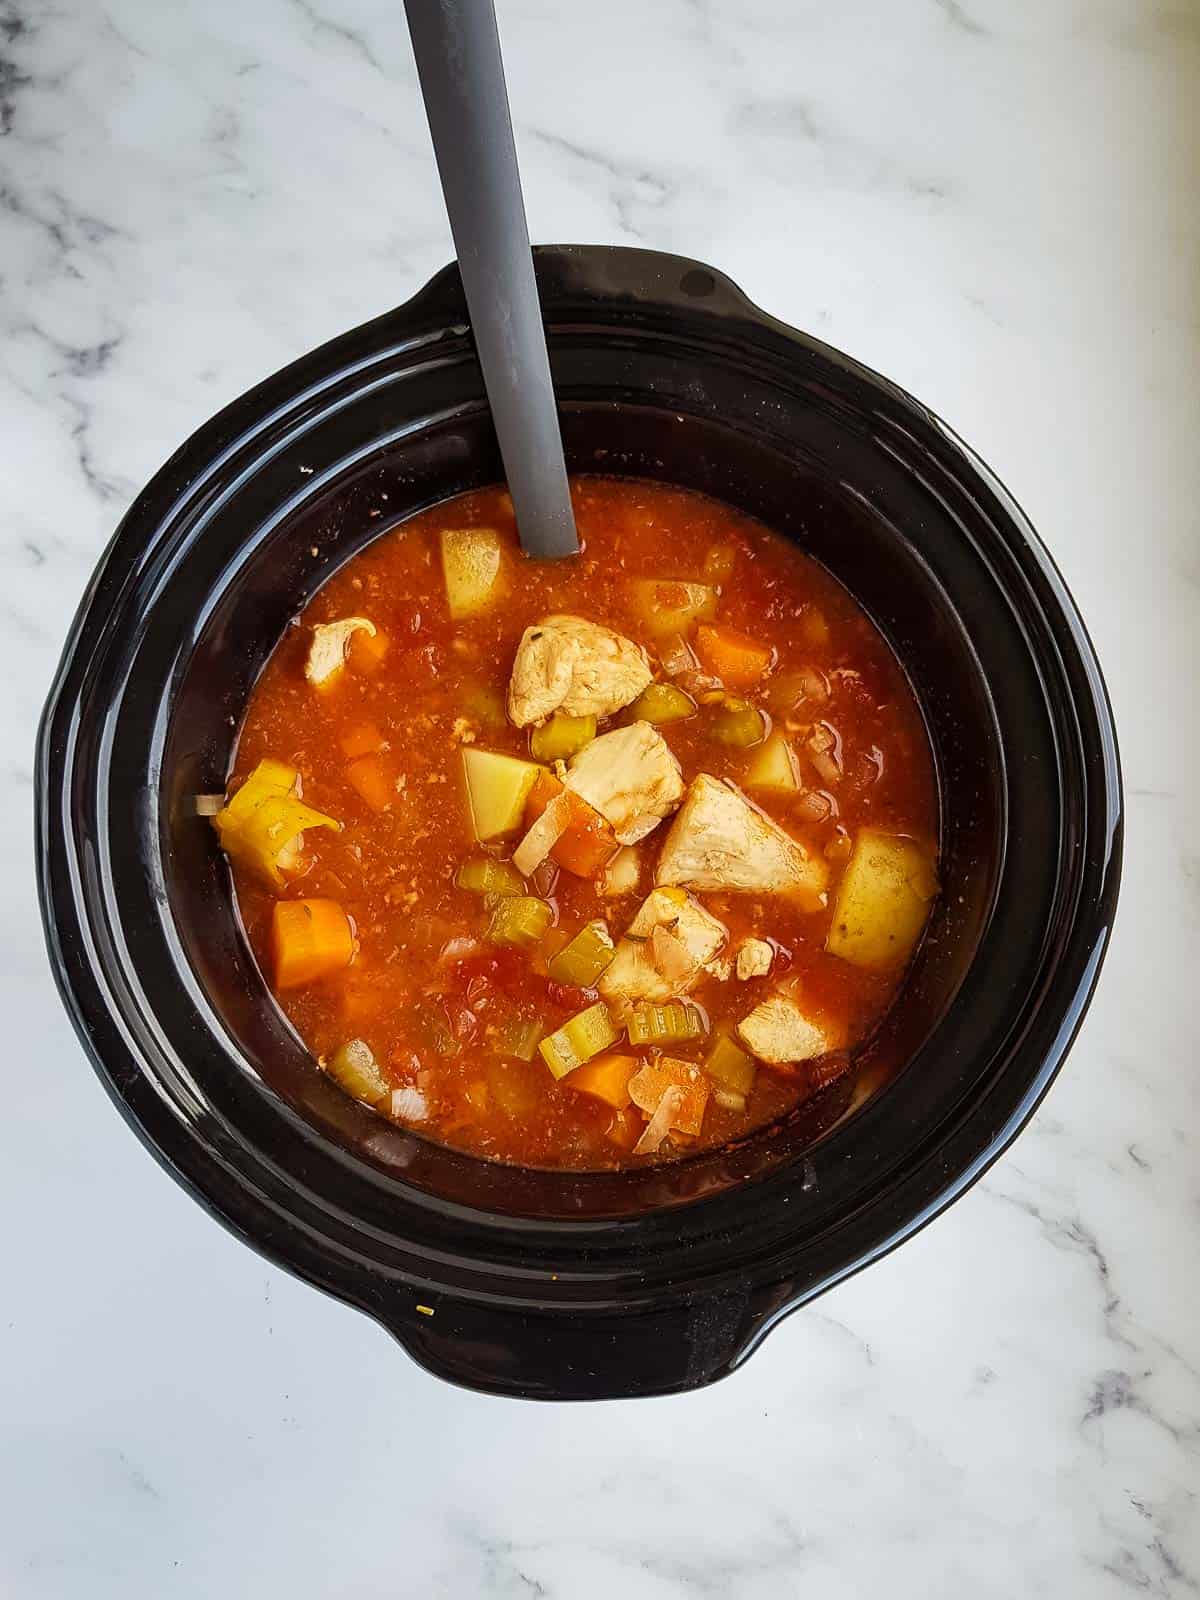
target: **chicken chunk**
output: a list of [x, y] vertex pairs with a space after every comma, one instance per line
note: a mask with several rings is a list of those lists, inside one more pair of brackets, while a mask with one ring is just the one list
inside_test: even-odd
[[586, 801], [609, 822], [620, 845], [636, 844], [678, 807], [684, 791], [680, 766], [659, 732], [651, 724], [639, 721], [596, 738], [571, 759], [565, 786]]
[[642, 904], [616, 949], [616, 954], [596, 985], [604, 1000], [619, 1005], [642, 1001], [659, 1002], [681, 997], [694, 987], [705, 967], [720, 952], [727, 940], [727, 929], [688, 894], [678, 889], [655, 889]]
[[314, 625], [304, 672], [309, 682], [318, 687], [324, 687], [343, 668], [350, 644], [355, 633], [362, 630], [374, 638], [377, 631], [375, 625], [370, 619], [359, 616], [351, 616], [330, 623]]
[[794, 895], [805, 910], [817, 910], [822, 906], [829, 868], [823, 857], [808, 851], [733, 786], [704, 773], [697, 776], [664, 841], [655, 879], [657, 886], [676, 885], [699, 891], [743, 891]]
[[736, 972], [738, 980], [745, 981], [769, 974], [774, 958], [774, 951], [771, 945], [761, 939], [752, 937], [744, 940], [738, 949], [736, 961]]
[[622, 897], [636, 892], [640, 883], [641, 865], [638, 853], [633, 847], [623, 847], [605, 868], [596, 884], [598, 895], [609, 898]]
[[638, 645], [607, 628], [570, 614], [549, 615], [525, 630], [517, 650], [508, 693], [508, 715], [517, 726], [540, 724], [558, 710], [570, 716], [608, 716], [632, 702], [652, 680], [647, 655]]
[[764, 1063], [780, 1065], [808, 1061], [842, 1047], [842, 1039], [832, 1026], [809, 1017], [791, 996], [778, 993], [756, 1007], [737, 1026], [736, 1031], [743, 1044]]

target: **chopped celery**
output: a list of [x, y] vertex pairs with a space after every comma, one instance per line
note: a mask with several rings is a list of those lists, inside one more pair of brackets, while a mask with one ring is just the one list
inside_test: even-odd
[[490, 942], [528, 948], [537, 944], [550, 927], [553, 920], [553, 911], [547, 903], [533, 897], [523, 895], [502, 898], [496, 902], [486, 936]]
[[355, 1038], [340, 1046], [328, 1062], [322, 1062], [323, 1069], [352, 1097], [367, 1104], [376, 1104], [390, 1092], [390, 1085], [384, 1077], [370, 1048], [363, 1040]]
[[593, 740], [596, 736], [597, 720], [594, 715], [570, 716], [558, 711], [544, 725], [533, 730], [531, 736], [531, 753], [536, 761], [547, 762], [569, 758]]
[[513, 1014], [502, 1021], [495, 1030], [492, 1041], [497, 1054], [508, 1057], [512, 1057], [528, 1062], [533, 1060], [543, 1033], [543, 1027], [538, 1021]]
[[439, 1055], [450, 1058], [457, 1056], [461, 1053], [461, 1044], [453, 1035], [444, 1020], [434, 1010], [425, 1010], [417, 1014], [416, 1027], [420, 1041], [432, 1049]]
[[646, 1003], [635, 1007], [628, 1020], [628, 1035], [631, 1044], [637, 1046], [681, 1042], [700, 1037], [705, 1030], [701, 1015], [695, 1008], [677, 1000], [662, 1003]]
[[712, 738], [725, 745], [738, 748], [746, 748], [758, 744], [765, 738], [767, 731], [766, 719], [761, 712], [744, 700], [728, 697], [722, 703], [714, 707], [710, 716], [709, 729]]
[[510, 862], [496, 860], [487, 856], [470, 858], [460, 866], [455, 882], [459, 888], [481, 894], [503, 897], [524, 895], [525, 889], [524, 880]]
[[473, 682], [464, 687], [461, 703], [464, 714], [477, 721], [485, 728], [495, 731], [507, 727], [507, 716], [502, 694], [490, 685], [479, 682]]
[[576, 1015], [540, 1042], [539, 1049], [544, 1061], [555, 1078], [561, 1078], [615, 1043], [620, 1035], [603, 1003], [597, 1003]]
[[688, 718], [696, 714], [696, 705], [689, 695], [675, 685], [654, 683], [648, 686], [631, 706], [628, 715], [634, 720], [639, 720], [660, 726]]
[[604, 921], [596, 920], [589, 923], [558, 953], [548, 963], [548, 976], [555, 981], [590, 988], [611, 963], [615, 954], [613, 942]]
[[757, 1070], [755, 1061], [735, 1043], [728, 1033], [722, 1033], [715, 1040], [711, 1050], [703, 1063], [705, 1072], [726, 1090], [736, 1095], [744, 1097], [752, 1087]]

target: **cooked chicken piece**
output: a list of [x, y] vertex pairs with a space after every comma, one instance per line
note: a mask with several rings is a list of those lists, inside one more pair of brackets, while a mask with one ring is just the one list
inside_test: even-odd
[[728, 981], [732, 976], [734, 971], [734, 960], [728, 955], [723, 955], [706, 964], [705, 971], [708, 975], [722, 982]]
[[660, 1002], [686, 995], [695, 986], [705, 966], [720, 952], [727, 939], [727, 929], [682, 889], [656, 889], [645, 900], [617, 946], [615, 957], [598, 981], [597, 988], [607, 1002], [626, 1005], [640, 1001]]
[[786, 1064], [810, 1060], [841, 1047], [842, 1041], [831, 1026], [808, 1017], [792, 996], [778, 994], [763, 1002], [738, 1024], [736, 1032], [747, 1048], [762, 1061], [769, 1064]]
[[325, 685], [344, 665], [353, 634], [361, 630], [374, 637], [377, 631], [373, 622], [364, 617], [352, 616], [326, 624], [315, 625], [304, 671], [309, 682], [318, 687]]
[[566, 786], [606, 817], [621, 845], [633, 845], [650, 833], [663, 818], [678, 808], [684, 789], [680, 766], [658, 730], [649, 723], [639, 721], [595, 738], [570, 760]]
[[618, 897], [636, 893], [639, 884], [641, 872], [641, 862], [637, 850], [631, 847], [623, 847], [606, 867], [596, 882], [597, 892], [604, 897]]
[[700, 891], [743, 891], [795, 894], [804, 909], [815, 910], [822, 906], [829, 869], [824, 858], [806, 850], [733, 786], [703, 773], [697, 776], [664, 841], [655, 879], [657, 885], [677, 885]]
[[518, 727], [542, 723], [557, 710], [571, 716], [608, 716], [633, 701], [652, 680], [647, 655], [638, 645], [607, 628], [573, 615], [547, 616], [525, 630], [516, 654], [508, 694], [508, 715]]
[[774, 949], [766, 941], [756, 938], [746, 938], [738, 949], [736, 964], [737, 979], [744, 981], [769, 974], [774, 958]]

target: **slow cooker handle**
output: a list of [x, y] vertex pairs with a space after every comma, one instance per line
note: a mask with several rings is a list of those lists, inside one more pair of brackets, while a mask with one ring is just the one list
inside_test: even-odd
[[615, 1399], [683, 1392], [708, 1384], [730, 1372], [749, 1352], [763, 1331], [763, 1315], [752, 1310], [746, 1288], [694, 1294], [683, 1292], [666, 1306], [575, 1310], [561, 1303], [541, 1310], [500, 1306], [438, 1296], [372, 1309], [377, 1318], [419, 1364], [440, 1377], [477, 1391], [517, 1398], [548, 1400]]

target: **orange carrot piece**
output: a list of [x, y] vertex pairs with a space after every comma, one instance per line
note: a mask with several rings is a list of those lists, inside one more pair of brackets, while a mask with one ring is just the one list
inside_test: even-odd
[[276, 988], [281, 990], [301, 987], [342, 969], [351, 962], [354, 951], [354, 935], [349, 919], [338, 903], [324, 898], [277, 901], [273, 913], [271, 933], [272, 960]]
[[631, 1106], [615, 1112], [609, 1125], [605, 1132], [609, 1140], [626, 1152], [632, 1151], [644, 1131], [645, 1123], [640, 1113]]
[[355, 672], [364, 676], [372, 676], [380, 669], [390, 646], [388, 635], [378, 627], [373, 635], [362, 629], [355, 632], [351, 639], [346, 656], [347, 665]]
[[341, 739], [341, 748], [347, 757], [353, 759], [378, 753], [385, 747], [386, 741], [378, 726], [374, 722], [366, 721], [351, 727]]
[[771, 667], [774, 655], [773, 650], [748, 636], [725, 626], [704, 623], [698, 626], [694, 643], [695, 651], [704, 668], [729, 687], [748, 689], [758, 683]]
[[639, 1061], [635, 1057], [613, 1053], [608, 1053], [593, 1058], [567, 1075], [563, 1081], [570, 1087], [604, 1102], [619, 1112], [630, 1104], [629, 1080], [639, 1068]]
[[[611, 826], [604, 817], [580, 797], [569, 791], [572, 812], [571, 822], [550, 852], [550, 858], [563, 869], [583, 878], [596, 878], [620, 848]], [[525, 824], [527, 828], [539, 817], [555, 796], [563, 792], [563, 786], [553, 774], [543, 770], [536, 780], [526, 803]]]
[[550, 770], [544, 768], [539, 771], [526, 802], [524, 817], [524, 825], [526, 830], [541, 816], [552, 799], [562, 791], [563, 786]]
[[377, 754], [363, 756], [347, 765], [346, 776], [350, 784], [371, 809], [378, 812], [386, 811], [396, 799], [396, 777], [388, 762]]

